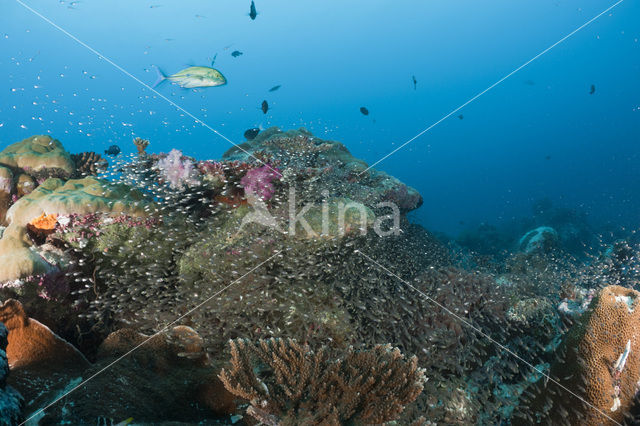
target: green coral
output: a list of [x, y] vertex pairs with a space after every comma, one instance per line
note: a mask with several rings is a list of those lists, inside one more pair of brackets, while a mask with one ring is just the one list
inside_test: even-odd
[[90, 178], [74, 179], [65, 182], [61, 179], [53, 178], [47, 180], [32, 192], [22, 198], [11, 207], [7, 213], [7, 218], [10, 223], [26, 226], [30, 221], [43, 214], [55, 214], [64, 215], [77, 214], [81, 215], [98, 212], [107, 213], [124, 213], [135, 216], [146, 216], [151, 207], [140, 192], [132, 189], [124, 184], [114, 184], [102, 179]]
[[60, 142], [47, 135], [36, 135], [19, 142], [10, 145], [0, 152], [0, 164], [11, 168], [23, 170], [29, 174], [40, 177], [69, 177], [75, 170], [75, 165], [69, 153], [67, 153]]

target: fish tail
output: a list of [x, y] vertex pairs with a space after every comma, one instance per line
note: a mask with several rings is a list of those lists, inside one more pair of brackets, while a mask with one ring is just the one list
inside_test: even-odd
[[160, 68], [154, 65], [155, 68], [157, 73], [157, 79], [153, 85], [152, 88], [154, 88], [156, 87], [166, 79], [166, 75], [160, 70]]

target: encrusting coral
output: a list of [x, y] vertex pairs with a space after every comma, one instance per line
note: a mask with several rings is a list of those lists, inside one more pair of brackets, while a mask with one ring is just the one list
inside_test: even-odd
[[421, 392], [426, 381], [423, 370], [419, 368], [415, 357], [406, 360], [399, 350], [388, 345], [377, 345], [372, 350], [357, 351], [351, 348], [336, 359], [332, 359], [324, 347], [315, 352], [291, 339], [271, 339], [261, 340], [256, 344], [244, 339], [231, 340], [231, 369], [221, 371], [220, 378], [228, 390], [238, 396], [249, 401], [251, 405], [247, 412], [260, 421], [269, 425], [379, 424], [396, 419], [406, 405], [414, 401]]

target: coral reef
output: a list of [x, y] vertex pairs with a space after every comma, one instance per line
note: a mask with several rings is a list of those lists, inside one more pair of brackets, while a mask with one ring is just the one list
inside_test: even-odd
[[[97, 417], [119, 421], [130, 415], [143, 424], [170, 421], [208, 424], [258, 420], [268, 424], [356, 424], [394, 421], [407, 425], [425, 418], [437, 424], [509, 424], [521, 419], [547, 419], [543, 405], [528, 410], [531, 394], [558, 399], [557, 393], [545, 393], [541, 372], [559, 371], [570, 350], [583, 351], [584, 336], [575, 339], [572, 324], [587, 321], [592, 294], [610, 283], [632, 288], [640, 281], [637, 251], [631, 242], [617, 242], [599, 256], [580, 262], [563, 252], [563, 236], [579, 218], [544, 212], [508, 232], [487, 226], [445, 245], [420, 226], [409, 223], [406, 213], [420, 206], [422, 198], [414, 189], [352, 156], [342, 143], [318, 139], [303, 129], [284, 132], [271, 127], [240, 147], [229, 150], [221, 160], [196, 161], [175, 149], [168, 154], [146, 153], [147, 141], [139, 140], [139, 156], [118, 159], [100, 178], [68, 179], [82, 173], [79, 156], [70, 175], [43, 166], [38, 173], [14, 165], [0, 166], [0, 198], [5, 201], [7, 229], [0, 228], [0, 298], [19, 300], [7, 302], [7, 321], [17, 340], [32, 333], [34, 337], [9, 353], [22, 358], [8, 380], [26, 399], [28, 415], [128, 352], [137, 349], [42, 415], [41, 423], [94, 424]], [[607, 402], [621, 401], [615, 414], [632, 412], [626, 375], [635, 370], [636, 340], [616, 336], [606, 355], [611, 372], [623, 352]], [[531, 243], [539, 233], [523, 239], [523, 251], [515, 252], [519, 235], [546, 223], [558, 231], [557, 245]], [[217, 376], [228, 359], [228, 341], [232, 341], [232, 365], [221, 374], [231, 394]], [[536, 366], [536, 371], [512, 358], [514, 353]], [[181, 326], [160, 332], [179, 317]], [[61, 356], [77, 361], [67, 365], [57, 358]], [[52, 142], [53, 151], [64, 153], [63, 147]], [[383, 268], [375, 267], [363, 254], [376, 260]]]
[[399, 350], [388, 345], [379, 345], [370, 350], [357, 351], [350, 349], [335, 360], [322, 348], [313, 353], [309, 347], [301, 345], [290, 339], [274, 339], [262, 340], [255, 344], [242, 338], [230, 342], [232, 356], [230, 369], [221, 371], [220, 378], [230, 392], [251, 402], [247, 413], [266, 424], [276, 425], [365, 424], [378, 424], [395, 420], [407, 404], [415, 400], [422, 390], [426, 380], [423, 370], [417, 367], [417, 357], [406, 360]]

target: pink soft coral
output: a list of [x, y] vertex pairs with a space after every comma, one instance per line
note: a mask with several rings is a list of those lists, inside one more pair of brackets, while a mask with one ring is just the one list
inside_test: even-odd
[[187, 158], [183, 158], [181, 151], [174, 149], [165, 157], [159, 160], [158, 163], [158, 168], [162, 177], [168, 182], [171, 188], [176, 189], [183, 189], [185, 185], [190, 186], [197, 184], [196, 174], [197, 173], [193, 162]]
[[280, 179], [282, 175], [279, 170], [267, 165], [249, 170], [240, 182], [244, 189], [247, 196], [254, 196], [259, 198], [264, 201], [268, 200], [275, 194], [275, 188], [273, 184], [274, 180]]

